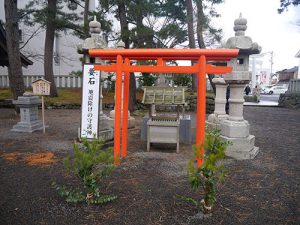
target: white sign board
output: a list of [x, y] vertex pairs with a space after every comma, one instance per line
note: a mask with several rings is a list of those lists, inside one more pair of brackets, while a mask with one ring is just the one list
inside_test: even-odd
[[99, 113], [98, 109], [99, 105], [99, 98], [100, 76], [100, 71], [95, 71], [93, 65], [84, 65], [83, 77], [82, 102], [81, 126], [81, 137], [88, 138], [98, 138], [98, 119]]

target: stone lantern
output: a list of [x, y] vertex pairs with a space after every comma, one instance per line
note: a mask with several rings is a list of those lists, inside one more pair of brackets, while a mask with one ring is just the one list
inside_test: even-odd
[[256, 157], [259, 148], [254, 146], [255, 136], [249, 134], [249, 123], [243, 117], [243, 105], [244, 101], [243, 94], [245, 86], [249, 83], [251, 79], [249, 71], [249, 56], [252, 54], [259, 54], [262, 48], [256, 43], [252, 42], [251, 38], [244, 35], [247, 28], [247, 20], [240, 15], [240, 17], [234, 21], [234, 26], [235, 36], [228, 39], [225, 48], [239, 49], [239, 53], [237, 57], [229, 61], [227, 65], [233, 67], [233, 72], [223, 77], [225, 81], [230, 87], [229, 110], [229, 117], [221, 122], [221, 132], [222, 138], [233, 143], [228, 148], [225, 155], [238, 159], [250, 159]]
[[[84, 55], [84, 63], [88, 63], [105, 64], [105, 61], [98, 58], [90, 58], [88, 54], [87, 54], [89, 49], [103, 49], [107, 48], [107, 44], [101, 34], [101, 24], [96, 20], [96, 16], [95, 16], [93, 21], [90, 22], [89, 25], [91, 37], [88, 38], [84, 40], [83, 44], [77, 46], [78, 53]], [[109, 140], [113, 139], [113, 130], [111, 126], [109, 125], [108, 118], [103, 112], [102, 101], [103, 97], [102, 92], [103, 80], [107, 78], [107, 73], [102, 71], [101, 72], [101, 78], [100, 89], [99, 114], [99, 124], [98, 133], [99, 137], [103, 139], [104, 140]]]
[[[115, 107], [114, 105], [114, 109], [110, 111], [108, 119], [110, 126], [114, 128], [115, 114]], [[135, 118], [134, 118], [130, 115], [130, 111], [128, 109], [128, 129], [136, 127], [135, 126]], [[122, 111], [121, 115], [123, 115], [123, 101], [124, 95], [123, 97], [124, 85], [124, 81], [122, 78], [122, 96], [121, 111]], [[117, 43], [117, 48], [120, 49], [125, 49], [125, 43], [122, 41], [121, 41]], [[116, 77], [113, 77], [112, 80], [115, 81], [116, 81]], [[121, 126], [122, 128], [122, 123]]]

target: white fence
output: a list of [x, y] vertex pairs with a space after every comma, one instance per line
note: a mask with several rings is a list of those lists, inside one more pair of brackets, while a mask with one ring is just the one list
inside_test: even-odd
[[[56, 87], [67, 88], [81, 88], [82, 86], [82, 78], [77, 76], [66, 75], [63, 75], [59, 76], [55, 76], [55, 81]], [[40, 78], [41, 78], [45, 77], [41, 75], [23, 75], [24, 83], [26, 88], [30, 88], [32, 82]], [[9, 79], [7, 75], [0, 75], [0, 88], [9, 88]], [[111, 86], [110, 82], [106, 80], [103, 83], [103, 87], [106, 88], [110, 88]], [[210, 83], [207, 77], [207, 90], [212, 90]], [[138, 82], [138, 78], [136, 78], [136, 88], [140, 88], [140, 83]], [[172, 80], [168, 80], [168, 84], [171, 84]]]
[[[56, 87], [69, 88], [81, 88], [82, 84], [81, 77], [66, 75], [62, 75], [64, 76], [55, 76], [55, 79]], [[31, 83], [36, 80], [40, 78], [42, 78], [45, 76], [33, 75], [23, 75], [24, 83], [26, 88], [27, 88], [31, 87]], [[9, 79], [7, 75], [0, 75], [0, 88], [8, 88], [9, 86]]]

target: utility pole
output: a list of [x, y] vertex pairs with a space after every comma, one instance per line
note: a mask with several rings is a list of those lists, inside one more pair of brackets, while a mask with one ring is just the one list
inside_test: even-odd
[[251, 84], [251, 88], [254, 88], [256, 84], [257, 80], [256, 79], [256, 58], [264, 57], [266, 54], [270, 54], [270, 75], [268, 81], [270, 85], [271, 83], [272, 78], [273, 64], [273, 51], [267, 51], [269, 52], [265, 52], [260, 54], [251, 55], [250, 57], [252, 58], [252, 69]]
[[273, 62], [273, 51], [270, 51], [270, 57], [271, 55], [270, 60], [270, 64], [271, 62], [270, 69], [270, 73], [269, 84], [272, 84], [272, 76]]

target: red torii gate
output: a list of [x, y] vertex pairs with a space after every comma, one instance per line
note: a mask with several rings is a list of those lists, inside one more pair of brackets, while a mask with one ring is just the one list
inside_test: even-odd
[[[115, 104], [114, 148], [114, 153], [115, 163], [118, 164], [120, 160], [120, 156], [125, 157], [127, 156], [127, 142], [128, 114], [129, 80], [130, 71], [131, 72], [164, 73], [185, 73], [198, 74], [197, 107], [197, 115], [196, 120], [197, 124], [196, 129], [196, 146], [200, 152], [197, 157], [198, 167], [204, 162], [204, 151], [205, 125], [206, 103], [206, 74], [223, 74], [232, 72], [232, 68], [224, 66], [215, 66], [206, 63], [209, 61], [228, 61], [237, 56], [239, 51], [236, 49], [90, 49], [88, 52], [89, 56], [95, 58], [99, 58], [103, 60], [116, 60], [116, 63], [112, 63], [111, 65], [94, 65], [94, 70], [96, 70], [116, 73]], [[191, 66], [170, 66], [166, 65], [166, 62], [171, 60], [193, 60], [198, 62]], [[131, 65], [129, 60], [156, 60], [156, 65]], [[122, 88], [122, 80], [124, 74], [124, 91]], [[122, 113], [122, 92], [123, 90], [123, 116]], [[122, 120], [122, 135], [121, 132], [121, 118]], [[121, 141], [121, 134], [122, 136], [122, 144]]]

